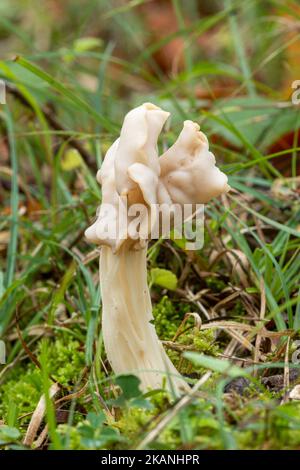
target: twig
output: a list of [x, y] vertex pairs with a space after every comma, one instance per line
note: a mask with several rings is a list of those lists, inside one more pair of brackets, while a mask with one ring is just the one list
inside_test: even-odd
[[282, 399], [281, 404], [287, 403], [289, 399], [289, 395], [290, 379], [289, 360], [290, 340], [290, 336], [287, 340], [286, 347], [284, 365], [284, 377], [283, 375], [284, 381], [284, 394]]
[[[38, 403], [29, 423], [23, 443], [24, 445], [31, 446], [36, 436], [38, 430], [40, 426], [46, 411], [46, 406], [45, 397], [46, 396], [42, 395]], [[50, 399], [56, 395], [60, 389], [59, 385], [56, 383], [50, 387], [49, 394]]]

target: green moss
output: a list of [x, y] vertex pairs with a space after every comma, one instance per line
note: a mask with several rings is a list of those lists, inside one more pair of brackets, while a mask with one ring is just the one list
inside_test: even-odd
[[234, 410], [234, 420], [231, 428], [231, 432], [237, 443], [238, 449], [261, 449], [261, 448], [273, 450], [280, 449], [294, 449], [300, 446], [300, 403], [293, 402], [278, 406], [278, 400], [270, 399], [270, 392], [266, 391], [266, 394], [260, 393], [253, 399], [241, 400], [236, 410]]
[[134, 442], [138, 440], [143, 429], [154, 415], [154, 410], [149, 411], [141, 408], [129, 407], [120, 410], [120, 417], [114, 422], [109, 422], [105, 420], [105, 422], [94, 427], [89, 423], [88, 419], [82, 421], [75, 426], [69, 426], [65, 424], [58, 426], [58, 431], [62, 438], [64, 444], [64, 448], [75, 450], [84, 450], [92, 448], [110, 449], [115, 448], [126, 449]]
[[48, 369], [50, 374], [60, 383], [66, 386], [76, 383], [85, 364], [85, 358], [84, 353], [78, 340], [70, 339], [70, 335], [65, 335], [48, 345]]
[[272, 448], [291, 449], [299, 448], [300, 444], [300, 403], [296, 401], [295, 402], [287, 403], [279, 407], [276, 407], [271, 414], [270, 423], [270, 439]]
[[243, 317], [241, 316], [245, 315], [245, 309], [243, 303], [242, 304], [241, 300], [237, 300], [234, 305], [233, 309], [231, 311], [231, 315], [234, 317]]
[[6, 422], [9, 409], [13, 403], [17, 406], [19, 416], [29, 413], [33, 411], [42, 393], [42, 384], [40, 372], [31, 365], [25, 371], [23, 367], [18, 367], [14, 375], [18, 374], [19, 377], [7, 381], [1, 386], [0, 397], [0, 416], [3, 421]]
[[[159, 303], [154, 306], [153, 311], [155, 327], [158, 335], [160, 339], [169, 341], [173, 339], [186, 313], [190, 310], [190, 306], [187, 304], [173, 302], [166, 296], [164, 296]], [[180, 334], [175, 343], [182, 346], [187, 346], [187, 349], [191, 349], [206, 354], [214, 356], [218, 354], [220, 349], [215, 339], [214, 330], [200, 330], [194, 327], [194, 321], [191, 317], [184, 325], [185, 332]], [[181, 361], [181, 352], [168, 349], [166, 350], [173, 363], [178, 368], [180, 372], [187, 372], [187, 361]], [[182, 347], [182, 351], [186, 350]]]
[[[43, 392], [41, 371], [32, 363], [27, 363], [16, 366], [7, 377], [6, 381], [2, 384], [0, 392], [0, 418], [6, 422], [9, 409], [12, 403], [16, 404], [19, 416], [33, 412]], [[84, 352], [80, 350], [80, 345], [79, 341], [70, 338], [70, 336], [64, 333], [59, 333], [57, 338], [53, 342], [49, 342], [48, 353], [48, 366], [50, 374], [60, 383], [66, 386], [71, 385], [76, 383], [84, 366]], [[30, 418], [29, 415], [23, 422], [27, 422]], [[37, 355], [39, 358], [40, 350], [38, 347]]]
[[185, 314], [189, 311], [189, 305], [181, 303], [177, 303], [173, 302], [165, 295], [153, 308], [154, 323], [155, 325], [156, 331], [160, 339], [167, 340], [171, 340], [174, 336], [179, 326], [183, 319]]
[[176, 416], [163, 431], [159, 436], [155, 442], [151, 444], [151, 448], [168, 449], [179, 449], [184, 439], [187, 445], [191, 444], [193, 447], [211, 449], [222, 448], [222, 444], [220, 441], [220, 425], [214, 414], [214, 407], [208, 401], [199, 398], [195, 403], [185, 408], [184, 412]]
[[221, 279], [217, 277], [213, 276], [209, 277], [209, 276], [205, 278], [205, 280], [207, 287], [211, 289], [214, 292], [220, 292], [225, 288], [227, 287], [227, 284]]
[[80, 433], [77, 426], [70, 426], [66, 424], [62, 424], [58, 426], [58, 432], [61, 437], [61, 441], [63, 442], [64, 448], [64, 449], [75, 450], [85, 450], [83, 445], [82, 446]]
[[155, 410], [147, 410], [139, 408], [132, 407], [122, 411], [122, 416], [117, 422], [115, 426], [119, 429], [120, 433], [127, 438], [131, 442], [137, 438], [140, 435], [141, 431], [156, 413]]
[[194, 329], [194, 330], [190, 335], [196, 350], [205, 354], [212, 356], [216, 356], [220, 351], [219, 345], [216, 341], [214, 330], [210, 329], [201, 331], [201, 330]]
[[203, 372], [203, 369], [199, 367], [198, 369], [194, 364], [191, 370], [191, 363], [188, 361], [181, 358], [183, 352], [187, 350], [191, 350], [212, 356], [216, 356], [220, 351], [219, 345], [216, 341], [213, 329], [200, 331], [197, 327], [192, 327], [178, 337], [176, 341], [177, 345], [182, 346], [182, 352], [172, 350], [168, 350], [168, 353], [172, 361], [181, 373], [190, 373], [192, 369], [194, 372], [201, 373]]

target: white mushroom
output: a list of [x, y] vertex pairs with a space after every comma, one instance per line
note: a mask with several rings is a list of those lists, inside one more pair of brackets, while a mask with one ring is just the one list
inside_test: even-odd
[[[158, 159], [157, 139], [169, 114], [152, 104], [147, 103], [130, 111], [125, 117], [120, 136], [108, 150], [102, 166], [97, 175], [97, 179], [102, 186], [102, 202], [96, 222], [86, 230], [86, 239], [102, 245], [100, 260], [100, 279], [103, 306], [102, 311], [102, 326], [104, 343], [107, 357], [115, 373], [135, 373], [140, 379], [143, 390], [162, 387], [164, 376], [167, 376], [167, 387], [179, 391], [189, 387], [172, 364], [156, 334], [152, 321], [152, 306], [147, 280], [147, 244], [153, 224], [157, 222], [157, 204], [185, 204], [206, 203], [213, 197], [228, 191], [227, 178], [215, 165], [215, 158], [209, 150], [206, 136], [200, 131], [198, 125], [190, 121], [186, 121], [177, 141]], [[138, 224], [133, 225], [135, 214], [129, 212], [139, 203], [143, 209]]]

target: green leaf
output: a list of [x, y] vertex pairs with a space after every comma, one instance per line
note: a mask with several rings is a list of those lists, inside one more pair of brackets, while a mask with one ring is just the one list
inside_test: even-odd
[[116, 384], [121, 388], [123, 393], [123, 397], [127, 400], [141, 396], [142, 392], [139, 388], [140, 383], [140, 379], [134, 375], [130, 374], [126, 374], [128, 375], [119, 375], [116, 379]]
[[122, 440], [122, 438], [117, 430], [113, 428], [104, 425], [106, 418], [103, 412], [98, 414], [91, 412], [87, 416], [87, 420], [79, 425], [79, 428], [78, 428], [81, 440], [81, 444], [88, 449], [98, 449], [102, 448], [106, 446], [110, 443], [117, 442]]
[[171, 290], [175, 290], [177, 286], [177, 278], [175, 274], [168, 270], [160, 268], [153, 268], [150, 273], [151, 279], [151, 284], [155, 284], [168, 289]]
[[1, 427], [0, 425], [0, 439], [6, 441], [14, 441], [19, 439], [20, 438], [20, 434], [19, 430], [13, 427], [10, 427], [6, 425], [2, 425]]
[[246, 372], [242, 369], [236, 366], [231, 364], [231, 362], [227, 360], [219, 359], [194, 352], [186, 352], [183, 356], [196, 365], [204, 368], [209, 369], [215, 372], [221, 373], [233, 378], [236, 377], [247, 376]]
[[93, 37], [81, 37], [83, 38], [76, 39], [74, 42], [73, 46], [75, 51], [78, 52], [83, 52], [95, 49], [101, 47], [103, 41], [99, 38]]
[[145, 409], [151, 409], [154, 407], [149, 400], [143, 397], [142, 392], [139, 387], [140, 383], [140, 379], [134, 375], [126, 374], [128, 375], [121, 375], [116, 378], [116, 383], [122, 390], [122, 394], [115, 400], [113, 400], [111, 404], [114, 406], [121, 407], [128, 406], [136, 408]]
[[63, 158], [61, 162], [61, 166], [64, 171], [70, 171], [75, 169], [81, 167], [83, 162], [82, 158], [77, 149], [72, 148], [66, 151]]
[[106, 419], [106, 417], [104, 413], [103, 412], [97, 413], [97, 414], [93, 412], [89, 412], [86, 419], [88, 421], [92, 428], [97, 429], [98, 427], [98, 429], [102, 426]]
[[18, 162], [14, 129], [14, 125], [11, 113], [6, 105], [6, 116], [8, 139], [10, 148], [12, 176], [11, 179], [11, 198], [10, 205], [11, 209], [10, 226], [10, 234], [7, 258], [7, 267], [5, 279], [5, 288], [9, 287], [13, 283], [17, 257], [17, 249], [19, 226], [18, 204], [19, 200], [18, 177]]

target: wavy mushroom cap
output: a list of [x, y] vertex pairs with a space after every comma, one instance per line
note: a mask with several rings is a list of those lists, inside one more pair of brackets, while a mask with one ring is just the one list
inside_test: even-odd
[[[196, 203], [207, 203], [210, 199], [228, 191], [230, 189], [227, 183], [228, 180], [226, 175], [220, 171], [216, 164], [215, 156], [209, 150], [209, 146], [207, 138], [200, 130], [200, 126], [192, 121], [185, 121], [184, 126], [177, 140], [160, 158], [161, 173], [160, 180], [173, 203], [185, 204]], [[166, 197], [162, 195], [162, 200]]]
[[116, 150], [115, 159], [115, 178], [117, 191], [121, 195], [127, 195], [129, 191], [136, 188], [136, 183], [131, 179], [128, 171], [132, 165], [138, 163], [143, 165], [152, 171], [155, 175], [159, 176], [160, 168], [158, 159], [157, 142], [159, 136], [166, 121], [170, 114], [162, 110], [158, 107], [150, 103], [145, 103], [129, 112], [125, 117], [121, 131], [119, 143]]
[[[157, 148], [158, 137], [169, 114], [151, 103], [146, 103], [130, 111], [125, 117], [120, 136], [108, 150], [101, 168], [97, 174], [97, 179], [102, 186], [102, 202], [97, 219], [93, 225], [86, 230], [85, 235], [87, 239], [95, 243], [109, 245], [116, 252], [125, 241], [133, 241], [128, 245], [138, 248], [144, 247], [152, 227], [158, 220], [157, 204], [197, 204], [206, 203], [212, 198], [228, 191], [227, 176], [218, 169], [214, 155], [210, 152], [207, 137], [200, 130], [199, 125], [191, 121], [185, 121], [183, 128], [176, 142], [159, 158]], [[127, 203], [128, 208], [138, 203], [142, 204], [146, 209], [141, 217], [139, 226], [133, 229], [131, 224], [134, 217], [126, 213], [125, 217], [120, 217], [120, 212]]]

